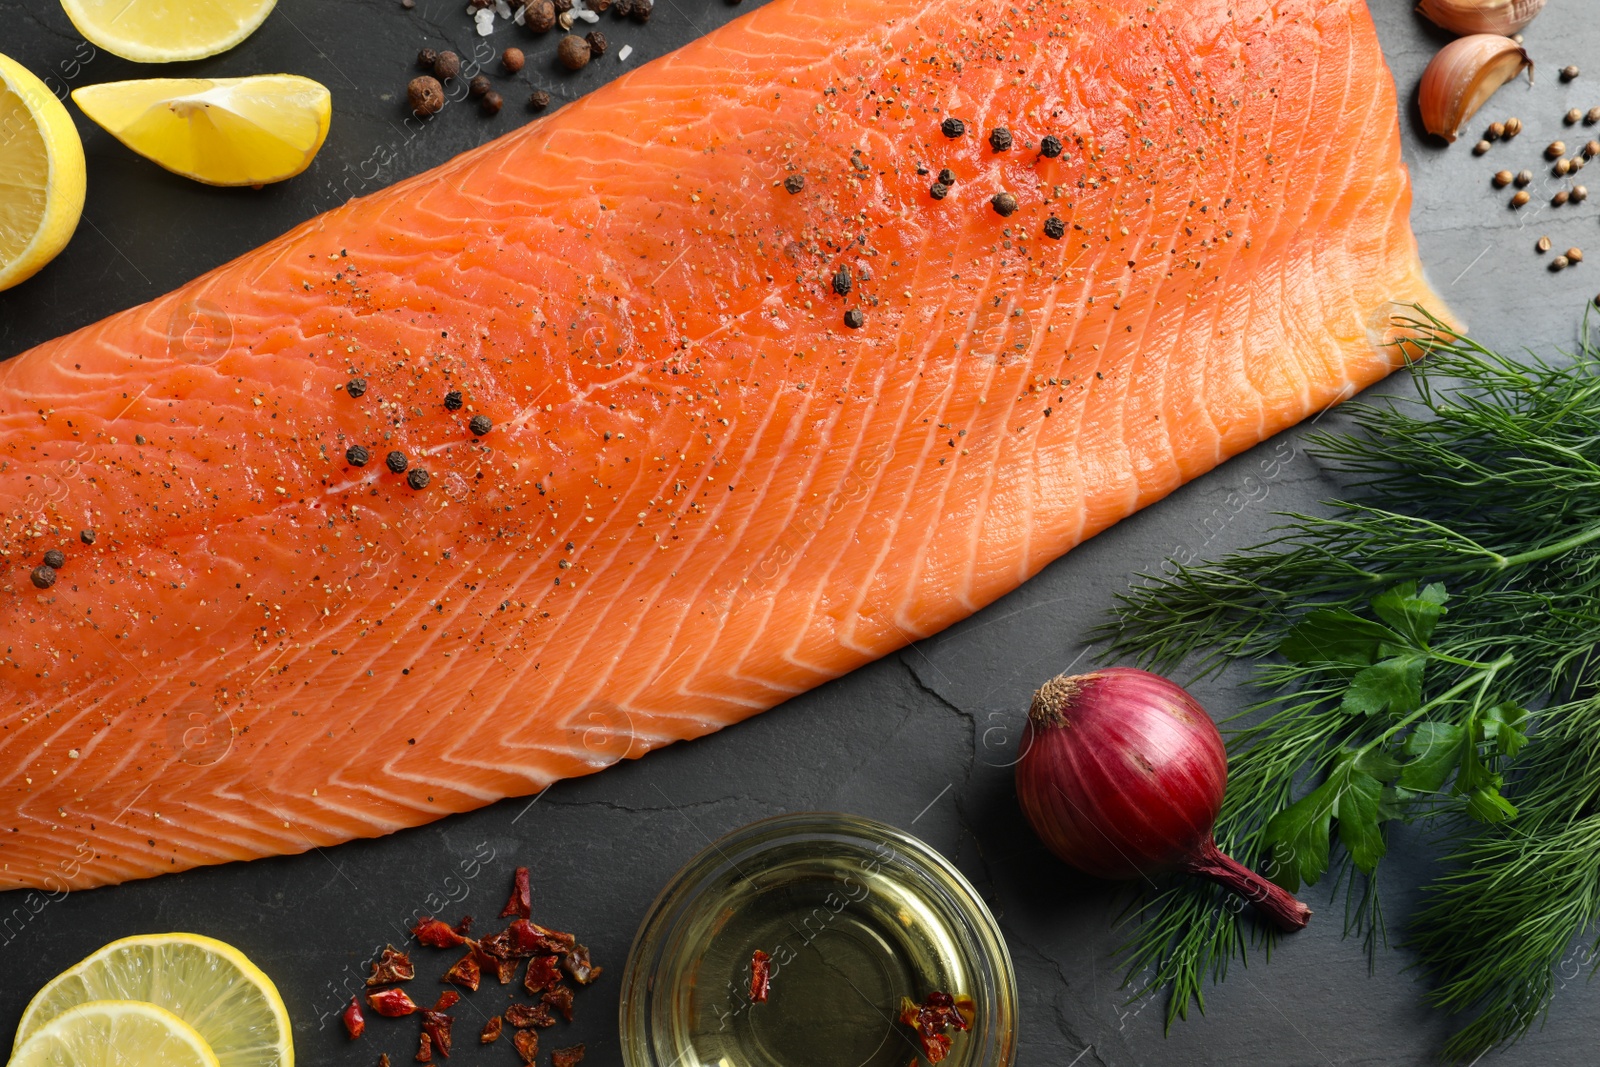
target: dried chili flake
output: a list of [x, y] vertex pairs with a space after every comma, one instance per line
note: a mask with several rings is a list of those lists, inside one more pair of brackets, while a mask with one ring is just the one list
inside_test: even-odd
[[365, 1026], [365, 1021], [356, 998], [352, 997], [351, 1003], [342, 1014], [342, 1020], [350, 1039], [354, 1040], [360, 1038], [364, 1032]]
[[389, 1056], [385, 1053], [380, 1055], [378, 1063], [378, 1067], [391, 1067]]
[[931, 1064], [938, 1064], [946, 1058], [952, 1045], [952, 1038], [946, 1031], [952, 1028], [963, 1032], [970, 1028], [975, 1012], [975, 1004], [969, 996], [956, 996], [940, 991], [934, 991], [919, 1005], [907, 998], [902, 998], [899, 1019], [900, 1023], [915, 1030], [922, 1053]]
[[524, 987], [528, 993], [536, 995], [561, 982], [561, 975], [559, 965], [560, 957], [553, 955], [535, 956], [529, 959], [527, 970], [524, 980]]
[[403, 989], [397, 987], [367, 994], [367, 1004], [379, 1015], [392, 1018], [410, 1015], [418, 1010], [417, 1006]]
[[953, 1040], [946, 1034], [927, 1035], [918, 1033], [918, 1038], [923, 1054], [928, 1060], [930, 1064], [937, 1064], [943, 1061], [948, 1054]]
[[419, 1037], [419, 1049], [415, 1057], [416, 1062], [427, 1063], [432, 1063], [432, 1043], [430, 1035], [426, 1032], [422, 1032]]
[[511, 1004], [505, 1012], [506, 1021], [519, 1030], [531, 1027], [544, 1028], [554, 1025], [555, 1020], [547, 1005]]
[[371, 963], [372, 972], [366, 981], [367, 987], [377, 987], [412, 980], [415, 976], [415, 968], [408, 955], [390, 945], [385, 947], [379, 959]]
[[576, 944], [562, 956], [562, 968], [575, 981], [581, 985], [588, 985], [597, 979], [603, 972], [603, 968], [592, 963], [588, 949], [580, 944]]
[[582, 1043], [565, 1049], [553, 1050], [551, 1054], [552, 1067], [575, 1067], [583, 1060], [585, 1053], [585, 1047]]
[[480, 1032], [479, 1039], [481, 1044], [489, 1044], [495, 1042], [501, 1035], [503, 1028], [503, 1021], [501, 1016], [497, 1015], [490, 1018]]
[[478, 942], [475, 946], [476, 961], [481, 968], [493, 970], [500, 984], [508, 984], [513, 980], [520, 961], [518, 957], [502, 957], [484, 948], [484, 942]]
[[516, 1030], [513, 1035], [513, 1044], [525, 1064], [532, 1065], [536, 1062], [538, 1053], [538, 1038], [535, 1030]]
[[456, 963], [443, 977], [441, 981], [461, 986], [476, 993], [481, 980], [481, 969], [478, 961], [473, 953], [469, 953]]
[[770, 955], [761, 949], [756, 949], [753, 954], [751, 964], [750, 997], [753, 1002], [763, 1003], [767, 1001], [770, 989]]
[[574, 935], [543, 927], [526, 919], [518, 919], [512, 923], [505, 933], [516, 950], [522, 956], [538, 954], [558, 954], [569, 949], [576, 943]]
[[430, 1011], [441, 1012], [448, 1010], [460, 1002], [461, 998], [460, 994], [452, 990], [442, 992]]
[[455, 932], [465, 938], [469, 936], [474, 920], [473, 916], [469, 915], [464, 915], [454, 928]]
[[425, 915], [413, 926], [411, 931], [421, 944], [429, 947], [444, 948], [454, 947], [465, 943], [466, 938], [444, 922]]
[[425, 1037], [430, 1038], [433, 1046], [443, 1058], [449, 1058], [454, 1018], [440, 1010], [424, 1010], [422, 1014], [422, 1027]]
[[573, 1018], [573, 992], [571, 988], [563, 984], [559, 984], [544, 993], [541, 999], [541, 1004], [553, 1008], [559, 1012], [567, 1022], [571, 1022]]
[[[531, 914], [531, 893], [528, 867], [516, 867], [514, 875], [514, 885], [509, 899], [501, 913], [501, 917], [519, 917], [527, 920]], [[474, 433], [478, 433], [474, 419]]]

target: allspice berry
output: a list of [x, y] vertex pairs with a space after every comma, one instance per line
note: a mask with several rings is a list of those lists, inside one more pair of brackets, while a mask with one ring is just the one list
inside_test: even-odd
[[438, 59], [438, 53], [435, 49], [429, 48], [422, 48], [418, 54], [418, 66], [425, 70], [432, 70]]
[[577, 71], [588, 64], [591, 54], [590, 45], [584, 38], [569, 34], [562, 39], [558, 47], [558, 58], [562, 66], [569, 71]]
[[584, 38], [590, 47], [591, 55], [597, 57], [605, 54], [607, 49], [607, 41], [603, 33], [599, 31], [589, 31]]
[[441, 82], [459, 76], [461, 69], [461, 60], [458, 54], [452, 51], [443, 51], [438, 54], [433, 67], [434, 76]]
[[408, 103], [412, 111], [419, 116], [427, 117], [438, 113], [444, 106], [445, 98], [442, 86], [438, 80], [431, 76], [423, 75], [410, 80], [407, 91]]
[[529, 0], [525, 7], [524, 24], [531, 30], [536, 33], [542, 34], [550, 30], [555, 26], [557, 14], [552, 0]]
[[530, 95], [529, 102], [530, 109], [537, 111], [542, 111], [548, 108], [551, 101], [549, 93], [543, 90], [536, 90]]
[[504, 106], [504, 99], [498, 92], [491, 90], [484, 95], [480, 101], [480, 108], [486, 116], [493, 116], [498, 114]]
[[486, 76], [480, 74], [472, 78], [469, 83], [469, 95], [474, 98], [481, 98], [487, 95], [492, 89], [492, 84]]
[[501, 57], [501, 63], [504, 70], [509, 74], [516, 74], [524, 68], [526, 59], [524, 52], [520, 49], [512, 47], [504, 50]]

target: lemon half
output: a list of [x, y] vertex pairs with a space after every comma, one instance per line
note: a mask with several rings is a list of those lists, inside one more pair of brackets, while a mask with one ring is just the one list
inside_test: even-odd
[[212, 1063], [225, 1067], [293, 1067], [293, 1050], [289, 1016], [272, 981], [235, 948], [217, 940], [193, 934], [167, 934], [130, 937], [109, 944], [52, 980], [36, 995], [23, 1014], [17, 1033], [17, 1052], [82, 1004], [98, 1001], [144, 1001], [171, 1012], [195, 1029], [216, 1056]]
[[66, 109], [38, 78], [12, 60], [0, 54], [0, 290], [8, 289], [37, 273], [68, 244], [81, 218], [86, 192], [85, 156], [80, 138]]
[[169, 170], [207, 184], [222, 186], [262, 185], [294, 177], [307, 169], [327, 138], [331, 120], [331, 95], [326, 87], [313, 80], [293, 75], [261, 75], [234, 79], [153, 79], [102, 84], [78, 89], [71, 96], [86, 115], [138, 153]]
[[252, 34], [272, 12], [277, 0], [63, 0], [63, 7], [76, 28], [95, 45], [125, 59], [138, 62], [159, 63], [199, 59], [231, 49]]
[[218, 1060], [201, 1036], [192, 1027], [167, 1010], [148, 1003], [128, 1001], [94, 1001], [71, 1008], [40, 1029], [16, 1050], [8, 1067], [200, 1067], [218, 1067]]

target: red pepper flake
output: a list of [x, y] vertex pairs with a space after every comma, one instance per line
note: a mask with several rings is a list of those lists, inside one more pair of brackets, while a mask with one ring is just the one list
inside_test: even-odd
[[371, 963], [372, 973], [366, 981], [368, 987], [377, 987], [412, 980], [415, 976], [414, 966], [408, 955], [389, 945], [383, 951], [379, 959]]
[[574, 935], [543, 927], [526, 919], [518, 919], [512, 923], [505, 933], [518, 954], [524, 956], [538, 954], [558, 954], [572, 948], [575, 943]]
[[575, 1067], [583, 1060], [585, 1053], [585, 1047], [583, 1043], [569, 1048], [556, 1050], [551, 1052], [552, 1067]]
[[378, 1063], [378, 1067], [391, 1067], [390, 1060], [386, 1053], [380, 1054]]
[[474, 992], [480, 987], [481, 971], [478, 961], [473, 954], [469, 953], [451, 967], [440, 981], [460, 986]]
[[419, 1038], [419, 1049], [415, 1057], [416, 1062], [425, 1063], [432, 1063], [432, 1055], [431, 1036], [426, 1032], [422, 1032]]
[[470, 933], [474, 920], [473, 916], [465, 914], [453, 929], [465, 939]]
[[505, 1014], [506, 1021], [519, 1030], [531, 1027], [544, 1028], [554, 1025], [555, 1020], [548, 1007], [542, 1003], [538, 1005], [513, 1004], [508, 1007]]
[[393, 988], [367, 994], [368, 1005], [379, 1015], [392, 1018], [405, 1016], [418, 1011], [417, 1006], [403, 989]]
[[[525, 867], [516, 867], [514, 875], [514, 885], [509, 899], [501, 913], [501, 917], [516, 916], [527, 920], [531, 914], [531, 891], [529, 877], [529, 869]], [[478, 432], [475, 424], [474, 433]]]
[[[431, 1039], [432, 1044], [442, 1057], [449, 1059], [454, 1018], [440, 1010], [424, 1010], [422, 1014], [422, 1027], [425, 1037]], [[448, 994], [457, 996], [453, 992]]]
[[580, 944], [576, 944], [562, 956], [562, 967], [570, 977], [580, 985], [589, 985], [603, 973], [603, 968], [592, 963], [588, 949]]
[[952, 1037], [945, 1032], [951, 1028], [959, 1031], [969, 1030], [975, 1014], [975, 1004], [970, 996], [956, 997], [940, 991], [933, 991], [920, 1006], [907, 998], [902, 998], [899, 1022], [915, 1030], [923, 1054], [931, 1064], [938, 1064], [946, 1058], [952, 1045]]
[[453, 990], [448, 990], [441, 993], [438, 999], [429, 1011], [442, 1012], [448, 1010], [461, 1001], [461, 995]]
[[466, 942], [466, 937], [442, 921], [424, 915], [411, 930], [421, 944], [429, 947], [446, 948], [458, 946]]
[[351, 1003], [342, 1014], [342, 1020], [350, 1039], [354, 1040], [360, 1038], [364, 1032], [365, 1026], [365, 1021], [356, 998], [352, 997]]
[[536, 1062], [538, 1053], [538, 1038], [535, 1030], [516, 1030], [513, 1035], [513, 1044], [525, 1064], [532, 1065]]
[[545, 992], [541, 999], [541, 1004], [556, 1009], [568, 1023], [573, 1020], [573, 991], [570, 987], [558, 984], [553, 988]]
[[529, 960], [524, 982], [524, 987], [528, 993], [535, 995], [560, 983], [561, 975], [558, 965], [559, 957], [552, 955], [546, 956], [534, 956]]
[[495, 1042], [501, 1035], [503, 1027], [503, 1021], [501, 1016], [497, 1015], [490, 1018], [481, 1031], [479, 1037], [481, 1044], [489, 1044]]
[[766, 1003], [770, 989], [770, 955], [760, 949], [756, 949], [753, 954], [751, 964], [750, 997], [753, 1002]]
[[509, 984], [513, 979], [522, 954], [517, 952], [511, 944], [506, 932], [502, 932], [474, 943], [474, 952], [480, 968], [493, 970], [501, 984]]

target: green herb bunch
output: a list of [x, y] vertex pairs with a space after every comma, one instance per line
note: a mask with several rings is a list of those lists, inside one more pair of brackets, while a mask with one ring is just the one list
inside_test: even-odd
[[[1370, 953], [1386, 938], [1377, 876], [1393, 821], [1424, 822], [1447, 841], [1446, 858], [1407, 927], [1434, 1004], [1463, 1018], [1445, 1054], [1463, 1060], [1522, 1034], [1547, 1011], [1564, 957], [1600, 915], [1600, 407], [1600, 352], [1585, 343], [1577, 357], [1561, 363], [1499, 357], [1419, 311], [1412, 369], [1417, 394], [1347, 405], [1354, 430], [1314, 437], [1311, 452], [1349, 487], [1350, 499], [1330, 502], [1328, 516], [1289, 515], [1269, 542], [1210, 563], [1172, 567], [1121, 596], [1114, 618], [1099, 631], [1112, 655], [1169, 672], [1185, 663], [1202, 676], [1239, 660], [1250, 664], [1265, 698], [1229, 725], [1230, 781], [1216, 832], [1219, 847], [1293, 891], [1333, 873], [1332, 891], [1344, 899], [1346, 933], [1364, 936]], [[1272, 940], [1211, 885], [1183, 878], [1146, 900], [1126, 951], [1135, 996], [1169, 989], [1167, 1024], [1203, 1003], [1204, 981], [1220, 979], [1253, 937]]]

